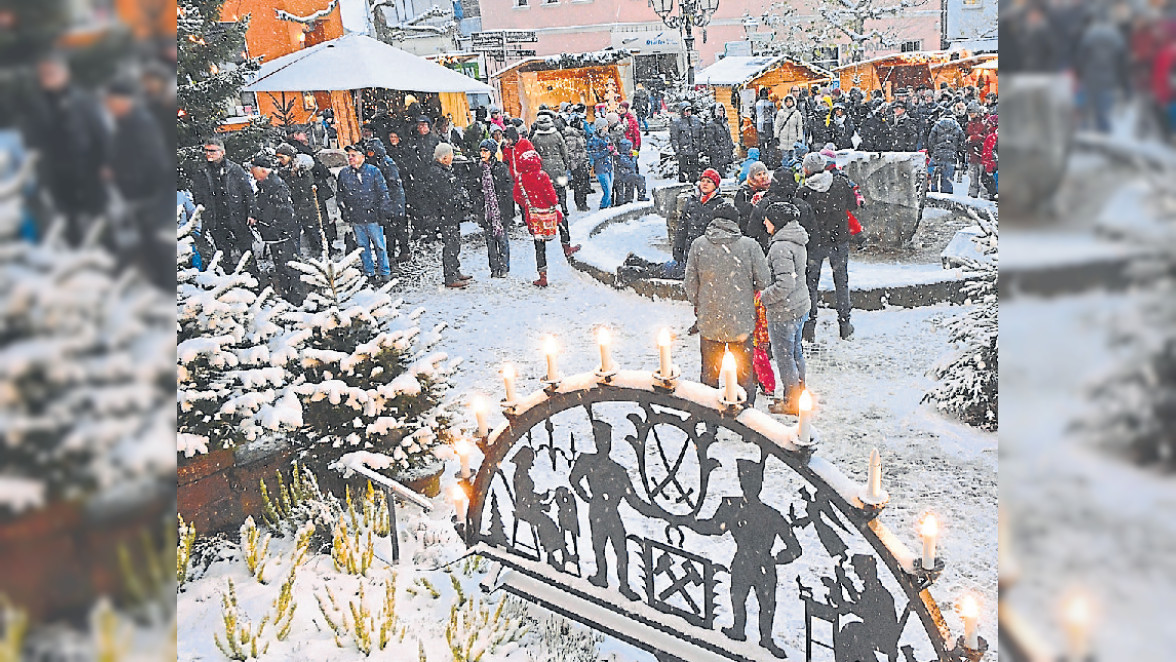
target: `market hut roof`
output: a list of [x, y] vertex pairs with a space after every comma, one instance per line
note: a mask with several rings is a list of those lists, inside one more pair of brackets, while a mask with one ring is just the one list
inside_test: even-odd
[[[933, 63], [929, 66], [933, 70], [949, 66], [970, 66], [973, 68], [980, 68], [982, 64], [986, 64], [988, 62], [997, 60], [998, 54], [992, 53], [987, 54], [981, 54], [959, 59]], [[991, 66], [983, 68], [995, 68], [995, 66]]]
[[817, 66], [782, 55], [775, 56], [728, 56], [696, 74], [696, 84], [716, 86], [734, 86], [744, 84], [756, 78], [786, 62], [808, 70], [814, 79], [832, 78], [832, 73]]
[[[837, 67], [832, 71], [837, 72], [865, 65], [882, 66], [906, 66], [944, 64], [949, 64], [969, 57], [971, 53], [965, 50], [950, 51], [945, 49], [938, 51], [926, 51], [886, 54], [864, 61], [851, 63]], [[954, 61], [950, 60], [952, 56], [958, 54], [958, 59]]]
[[490, 78], [499, 78], [508, 73], [517, 71], [522, 72], [609, 66], [619, 63], [629, 58], [631, 54], [625, 50], [607, 48], [600, 51], [578, 54], [563, 54], [552, 56], [533, 56], [522, 59], [492, 74]]
[[264, 64], [245, 90], [254, 92], [277, 91], [337, 91], [373, 88], [441, 93], [447, 92], [488, 93], [493, 90], [488, 85], [450, 69], [364, 35], [351, 34], [280, 57]]

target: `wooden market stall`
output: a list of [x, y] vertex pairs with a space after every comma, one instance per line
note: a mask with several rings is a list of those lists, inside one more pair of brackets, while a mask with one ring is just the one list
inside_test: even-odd
[[534, 122], [541, 103], [556, 109], [561, 102], [582, 103], [587, 107], [589, 120], [595, 120], [594, 105], [605, 102], [610, 110], [615, 110], [619, 101], [631, 98], [632, 72], [632, 59], [625, 52], [607, 50], [582, 56], [538, 57], [526, 58], [503, 69], [491, 76], [499, 88], [503, 111], [510, 116], [523, 118], [528, 124]]
[[933, 76], [933, 83], [937, 89], [941, 83], [946, 83], [953, 88], [958, 88], [970, 85], [976, 86], [980, 92], [981, 98], [989, 92], [997, 92], [997, 62], [998, 54], [994, 53], [974, 55], [974, 56], [931, 65], [930, 69]]
[[696, 74], [696, 84], [713, 88], [716, 101], [724, 105], [733, 139], [736, 144], [740, 144], [740, 126], [742, 118], [750, 114], [749, 105], [753, 103], [761, 88], [768, 88], [773, 96], [782, 99], [788, 94], [793, 86], [806, 86], [833, 80], [833, 74], [825, 69], [785, 56], [728, 56]]
[[834, 70], [842, 89], [847, 90], [857, 87], [868, 96], [873, 90], [882, 89], [888, 99], [892, 99], [896, 90], [905, 87], [913, 90], [920, 85], [930, 86], [935, 82], [931, 67], [969, 58], [972, 54], [964, 49], [959, 51], [930, 51], [901, 53], [885, 55], [866, 61], [845, 65]]

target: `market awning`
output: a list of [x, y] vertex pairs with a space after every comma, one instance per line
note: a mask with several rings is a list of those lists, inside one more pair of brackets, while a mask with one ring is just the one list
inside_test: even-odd
[[440, 93], [491, 93], [491, 87], [465, 75], [364, 35], [351, 34], [283, 56], [264, 64], [245, 90], [255, 92], [300, 91], [339, 91], [371, 88]]

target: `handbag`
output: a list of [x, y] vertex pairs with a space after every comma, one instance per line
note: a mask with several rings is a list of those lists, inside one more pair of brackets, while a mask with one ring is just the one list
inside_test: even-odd
[[847, 217], [849, 233], [852, 235], [856, 235], [861, 233], [863, 229], [862, 226], [856, 217], [851, 211], [846, 211]]
[[546, 208], [535, 208], [531, 203], [525, 187], [520, 182], [519, 187], [522, 192], [526, 206], [526, 219], [529, 231], [537, 240], [548, 241], [555, 237], [560, 219], [560, 211], [554, 207]]

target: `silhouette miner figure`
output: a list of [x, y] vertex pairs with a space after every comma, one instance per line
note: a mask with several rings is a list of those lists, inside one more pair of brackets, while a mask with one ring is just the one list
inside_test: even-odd
[[[568, 556], [563, 533], [546, 511], [553, 498], [552, 492], [537, 493], [534, 482], [529, 473], [535, 458], [534, 451], [528, 447], [523, 447], [514, 456], [515, 471], [513, 477], [513, 487], [515, 499], [515, 520], [528, 523], [534, 531], [540, 548], [546, 553], [546, 562], [555, 568], [563, 571]], [[557, 550], [560, 554], [558, 563], [556, 557]]]
[[[737, 464], [743, 496], [724, 498], [712, 518], [685, 524], [702, 535], [720, 535], [730, 530], [737, 546], [730, 568], [730, 593], [734, 624], [721, 631], [731, 639], [742, 641], [746, 639], [746, 605], [749, 594], [754, 590], [759, 607], [760, 645], [779, 658], [787, 657], [785, 651], [775, 644], [772, 634], [776, 602], [777, 574], [776, 565], [790, 563], [801, 556], [800, 544], [792, 530], [793, 525], [783, 514], [759, 500], [763, 479], [764, 463], [740, 460]], [[777, 538], [785, 547], [775, 556], [772, 552]]]
[[628, 586], [628, 563], [625, 528], [619, 512], [620, 503], [627, 501], [640, 512], [646, 512], [645, 504], [636, 498], [628, 472], [610, 457], [612, 441], [612, 426], [602, 421], [593, 420], [592, 425], [596, 448], [594, 453], [581, 454], [574, 462], [569, 478], [570, 486], [580, 498], [588, 503], [588, 512], [591, 525], [591, 539], [596, 561], [596, 573], [587, 579], [594, 585], [602, 588], [608, 586], [606, 545], [611, 544], [615, 555], [620, 593], [630, 600], [639, 600], [639, 595]]
[[876, 560], [870, 555], [855, 554], [850, 559], [855, 571], [864, 586], [860, 592], [846, 576], [841, 565], [837, 566], [838, 583], [848, 601], [842, 599], [840, 591], [829, 594], [841, 613], [857, 615], [862, 620], [847, 623], [838, 634], [835, 658], [837, 662], [856, 662], [860, 660], [876, 660], [875, 651], [882, 652], [890, 662], [897, 662], [899, 653], [898, 643], [909, 611], [900, 619], [897, 614], [894, 597], [883, 585], [878, 575]]
[[799, 493], [806, 502], [806, 516], [802, 519], [794, 520], [794, 526], [800, 528], [811, 523], [821, 544], [832, 557], [843, 560], [847, 557], [848, 547], [833, 528], [835, 527], [845, 532], [849, 533], [830, 502], [818, 500], [815, 492], [803, 489]]

